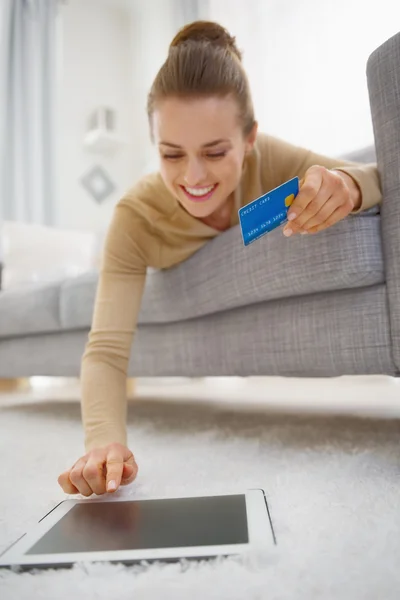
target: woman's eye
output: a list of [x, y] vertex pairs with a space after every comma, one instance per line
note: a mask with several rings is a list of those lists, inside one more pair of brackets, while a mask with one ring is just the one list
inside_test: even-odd
[[[225, 151], [219, 151], [221, 152], [206, 153], [206, 158], [210, 159], [214, 159], [223, 158], [228, 153]], [[176, 161], [181, 159], [185, 156], [182, 154], [165, 154], [161, 156], [163, 157], [161, 158], [172, 161]]]
[[163, 158], [169, 160], [177, 160], [183, 157], [183, 155], [165, 155], [167, 154], [163, 155]]
[[222, 152], [211, 153], [207, 154], [207, 157], [210, 158], [221, 158], [225, 156], [226, 156], [227, 152], [225, 151], [220, 151]]

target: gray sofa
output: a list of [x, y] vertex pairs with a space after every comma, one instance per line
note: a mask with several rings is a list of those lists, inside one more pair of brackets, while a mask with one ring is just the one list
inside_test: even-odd
[[[333, 376], [345, 374], [400, 374], [400, 37], [399, 33], [377, 49], [368, 60], [367, 73], [377, 161], [385, 197], [380, 215], [377, 209], [351, 217], [317, 236], [296, 236], [287, 240], [278, 229], [247, 248], [243, 247], [238, 227], [223, 233], [184, 263], [167, 271], [149, 271], [129, 368], [130, 376], [280, 375], [285, 376]], [[90, 325], [98, 273], [94, 272], [76, 278], [19, 291], [5, 291], [0, 294], [0, 377], [22, 377], [34, 375], [77, 376]], [[364, 160], [370, 157], [351, 155], [352, 160]]]

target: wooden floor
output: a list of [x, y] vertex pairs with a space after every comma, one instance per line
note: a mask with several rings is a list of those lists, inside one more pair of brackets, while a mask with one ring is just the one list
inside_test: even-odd
[[31, 383], [28, 378], [8, 379], [0, 379], [0, 392], [9, 391], [13, 391], [25, 389], [31, 389]]
[[[400, 380], [384, 376], [361, 377], [317, 378], [313, 379], [299, 378], [262, 377], [148, 378], [127, 379], [127, 396], [130, 401], [151, 401], [211, 403], [225, 408], [239, 410], [270, 410], [282, 412], [340, 414], [356, 414], [389, 418], [400, 418]], [[0, 380], [0, 401], [3, 407], [7, 402], [46, 401], [80, 401], [81, 395], [79, 379], [34, 377], [30, 379]]]
[[[0, 378], [0, 392], [14, 392], [32, 390], [38, 387], [35, 383], [36, 378], [23, 378], [5, 379]], [[64, 381], [64, 385], [70, 385], [72, 381], [77, 385], [79, 385], [79, 380], [70, 378], [66, 379], [54, 378], [39, 378], [40, 379], [48, 379], [48, 386], [60, 384]], [[127, 390], [128, 396], [135, 394], [136, 382], [135, 378], [129, 378], [127, 381]]]

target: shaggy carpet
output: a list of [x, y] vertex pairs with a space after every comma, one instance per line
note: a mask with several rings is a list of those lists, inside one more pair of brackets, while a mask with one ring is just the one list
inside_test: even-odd
[[[288, 599], [395, 600], [400, 596], [400, 415], [300, 414], [258, 404], [249, 409], [244, 401], [238, 410], [238, 402], [199, 402], [169, 399], [139, 398], [130, 405], [129, 439], [140, 469], [137, 481], [118, 493], [135, 498], [243, 491], [250, 487], [263, 487], [266, 491], [277, 537], [277, 547], [266, 554], [198, 562], [131, 566], [104, 564], [80, 564], [70, 569], [57, 569], [17, 574], [7, 570], [0, 570], [0, 599], [5, 600], [130, 599], [201, 600]], [[79, 403], [67, 398], [52, 400], [9, 396], [0, 402], [0, 446], [2, 470], [0, 503], [0, 552], [29, 529], [64, 496], [57, 484], [57, 476], [83, 453]], [[341, 386], [340, 401], [351, 393], [352, 387]], [[377, 386], [374, 407], [385, 399]], [[398, 395], [399, 386], [390, 384], [390, 393]]]

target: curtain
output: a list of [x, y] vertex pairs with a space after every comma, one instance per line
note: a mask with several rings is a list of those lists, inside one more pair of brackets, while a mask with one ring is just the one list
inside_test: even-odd
[[177, 0], [176, 3], [177, 14], [178, 16], [177, 23], [179, 27], [197, 20], [209, 20], [209, 11], [208, 0]]
[[58, 0], [2, 0], [0, 4], [0, 98], [0, 219], [50, 224], [54, 223], [55, 191], [55, 95], [56, 73], [56, 23]]

